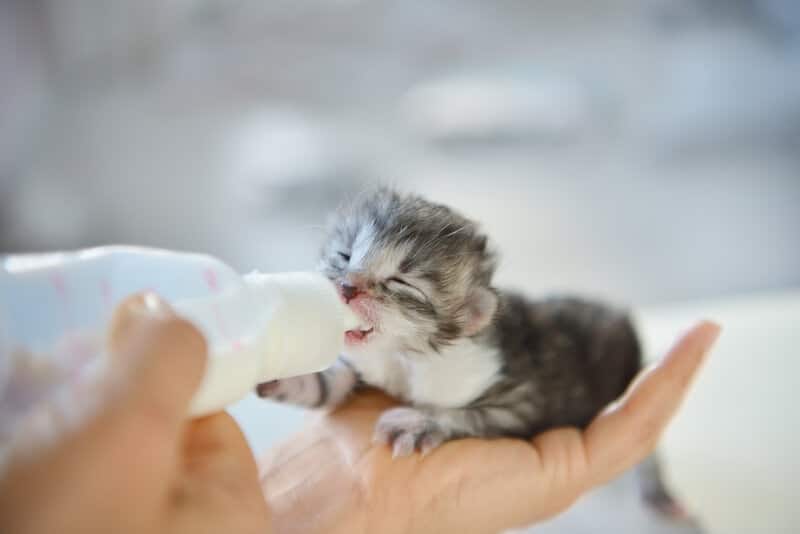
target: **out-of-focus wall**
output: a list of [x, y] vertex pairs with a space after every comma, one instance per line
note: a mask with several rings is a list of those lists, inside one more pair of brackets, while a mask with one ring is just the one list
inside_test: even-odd
[[304, 268], [312, 265], [327, 213], [346, 198], [376, 181], [388, 182], [453, 205], [482, 221], [504, 255], [499, 281], [537, 292], [572, 289], [637, 304], [795, 286], [800, 282], [800, 250], [796, 245], [800, 199], [800, 11], [792, 1], [655, 0], [444, 2], [331, 0], [275, 1], [174, 0], [170, 1], [10, 0], [0, 5], [0, 249], [7, 252], [125, 242], [209, 251], [244, 269]]
[[[643, 339], [673, 339], [678, 323], [708, 312], [727, 326], [721, 345], [666, 446], [677, 488], [713, 530], [778, 533], [774, 525], [793, 525], [794, 431], [789, 413], [794, 372], [793, 297], [734, 298], [726, 305], [709, 307], [707, 297], [800, 287], [800, 1], [787, 0], [5, 0], [0, 3], [0, 253], [125, 242], [210, 252], [247, 271], [311, 268], [327, 214], [342, 201], [377, 182], [391, 183], [456, 207], [482, 222], [503, 256], [497, 282], [539, 293], [564, 290], [599, 295], [634, 306], [644, 319]], [[677, 532], [652, 523], [635, 493], [622, 486], [601, 489], [543, 531], [582, 532], [613, 524], [608, 532]], [[232, 408], [256, 450], [300, 426], [299, 410], [250, 397]], [[690, 299], [693, 305], [665, 304]]]

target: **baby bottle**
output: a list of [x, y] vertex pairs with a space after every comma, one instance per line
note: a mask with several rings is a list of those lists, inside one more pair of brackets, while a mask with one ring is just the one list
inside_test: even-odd
[[64, 349], [90, 358], [103, 351], [107, 327], [117, 304], [127, 297], [138, 292], [151, 291], [163, 298], [181, 315], [194, 323], [205, 335], [209, 348], [209, 358], [203, 380], [191, 403], [191, 414], [199, 416], [218, 411], [243, 397], [259, 382], [319, 371], [331, 365], [342, 348], [346, 331], [357, 326], [358, 320], [340, 299], [333, 284], [322, 275], [310, 272], [271, 274], [252, 273], [242, 276], [218, 259], [205, 255], [132, 247], [103, 247], [75, 252], [0, 257], [0, 363], [7, 362], [11, 353], [53, 354]]

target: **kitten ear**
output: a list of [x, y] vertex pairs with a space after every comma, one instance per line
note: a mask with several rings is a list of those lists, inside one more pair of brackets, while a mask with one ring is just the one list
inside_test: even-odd
[[496, 294], [487, 288], [478, 288], [472, 292], [468, 298], [466, 306], [467, 314], [467, 319], [463, 330], [464, 336], [471, 336], [476, 334], [485, 328], [491, 321], [497, 308], [498, 300]]

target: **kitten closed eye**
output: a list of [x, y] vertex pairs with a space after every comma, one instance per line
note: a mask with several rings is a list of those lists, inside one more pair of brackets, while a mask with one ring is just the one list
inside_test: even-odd
[[414, 294], [418, 297], [427, 302], [427, 295], [421, 290], [417, 287], [402, 279], [397, 277], [391, 277], [386, 280], [387, 287], [393, 288], [390, 286], [399, 287], [408, 291]]
[[[566, 296], [535, 299], [493, 287], [496, 257], [479, 225], [448, 207], [417, 197], [383, 189], [359, 197], [335, 217], [321, 261], [322, 271], [347, 294], [357, 289], [364, 298], [345, 300], [364, 319], [358, 330], [348, 331], [340, 375], [321, 374], [327, 381], [300, 381], [294, 378], [261, 387], [261, 395], [307, 405], [335, 406], [360, 383], [380, 388], [412, 406], [390, 410], [381, 417], [376, 428], [377, 439], [391, 444], [397, 455], [429, 451], [445, 441], [465, 437], [530, 437], [555, 426], [586, 426], [602, 408], [621, 395], [640, 367], [640, 351], [636, 331], [625, 313], [602, 303]], [[335, 395], [333, 384], [341, 384], [342, 395]]]

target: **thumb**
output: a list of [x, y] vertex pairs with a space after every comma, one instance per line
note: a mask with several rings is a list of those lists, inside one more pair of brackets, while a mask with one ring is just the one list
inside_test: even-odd
[[131, 296], [116, 309], [109, 331], [109, 347], [114, 367], [122, 371], [121, 384], [120, 407], [132, 413], [135, 418], [147, 418], [150, 424], [164, 425], [177, 431], [187, 416], [189, 404], [203, 377], [207, 355], [207, 346], [203, 335], [189, 322], [178, 317], [167, 303], [152, 293]]

